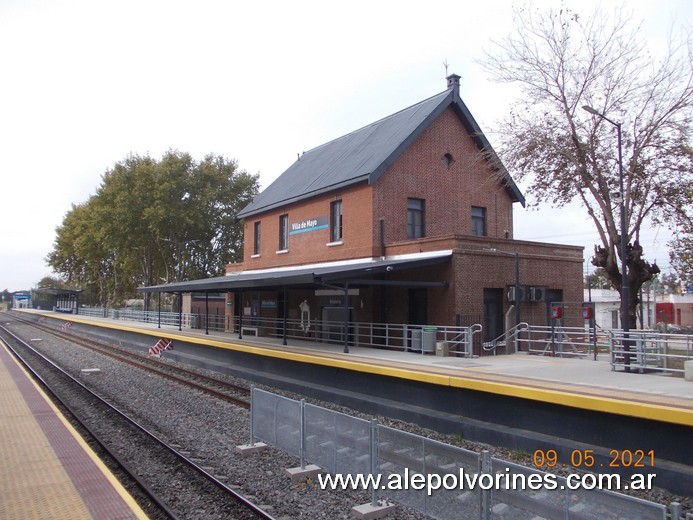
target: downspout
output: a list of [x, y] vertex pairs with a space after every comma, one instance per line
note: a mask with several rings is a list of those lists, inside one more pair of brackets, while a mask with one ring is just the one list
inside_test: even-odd
[[243, 316], [243, 290], [240, 290], [239, 298], [240, 302], [239, 309], [238, 308], [239, 318], [239, 332], [238, 339], [241, 340], [242, 338]]
[[179, 331], [183, 330], [182, 329], [182, 291], [178, 291], [179, 309]]
[[209, 333], [209, 326], [208, 328], [209, 321], [208, 294], [210, 293], [207, 291], [205, 291], [205, 334], [208, 335]]
[[286, 285], [284, 288], [284, 294], [283, 325], [283, 345], [286, 346], [287, 344], [287, 325], [288, 303], [288, 293]]

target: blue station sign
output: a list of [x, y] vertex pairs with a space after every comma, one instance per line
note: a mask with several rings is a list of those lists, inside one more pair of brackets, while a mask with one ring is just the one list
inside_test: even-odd
[[322, 229], [326, 229], [328, 226], [328, 216], [320, 216], [318, 217], [306, 219], [298, 222], [291, 223], [290, 228], [290, 235], [292, 235], [307, 232], [316, 231]]

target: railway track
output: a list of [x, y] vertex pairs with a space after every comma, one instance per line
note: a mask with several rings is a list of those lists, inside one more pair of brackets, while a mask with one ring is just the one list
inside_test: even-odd
[[130, 484], [135, 485], [143, 502], [142, 506], [154, 518], [189, 518], [189, 497], [204, 501], [205, 509], [218, 511], [230, 518], [252, 518], [273, 519], [269, 513], [227, 485], [213, 474], [210, 468], [201, 466], [181, 448], [164, 440], [139, 421], [90, 389], [79, 379], [71, 375], [5, 327], [0, 325], [0, 336], [14, 354], [41, 383], [78, 425], [103, 451]]
[[246, 409], [250, 409], [249, 388], [203, 374], [198, 371], [165, 362], [154, 356], [141, 354], [131, 349], [124, 348], [118, 345], [90, 338], [85, 338], [67, 329], [57, 329], [38, 322], [23, 319], [13, 315], [12, 320], [88, 349], [116, 360], [197, 390]]
[[[395, 468], [415, 468], [420, 467], [423, 462], [418, 459], [415, 452], [411, 452], [403, 451], [404, 446], [397, 444], [394, 446], [382, 445], [384, 458], [389, 459]], [[557, 512], [556, 507], [549, 498], [544, 494], [530, 495], [535, 503], [532, 507], [533, 510], [541, 512], [543, 517], [551, 517]], [[501, 491], [494, 494], [496, 504], [505, 504], [509, 507], [521, 507], [517, 496], [511, 493], [506, 493]], [[122, 350], [127, 354], [126, 357], [133, 357], [137, 354], [130, 349], [126, 349], [116, 344], [103, 343], [90, 339], [85, 342], [92, 344], [99, 344], [110, 354], [114, 351]], [[435, 460], [427, 458], [426, 465], [429, 470], [434, 473], [443, 472], [447, 472], [449, 469], [445, 460]], [[145, 365], [164, 365], [165, 370], [171, 365], [171, 361], [165, 359], [161, 361], [153, 357], [143, 354], [138, 356]], [[252, 495], [261, 496], [259, 504], [278, 504], [272, 499], [268, 499], [267, 494], [257, 493], [255, 489], [244, 489], [244, 492], [248, 494], [252, 499], [258, 499]], [[222, 423], [216, 426], [216, 431], [223, 433], [226, 438], [217, 441], [218, 445], [223, 447], [228, 437], [227, 423]], [[516, 463], [524, 464], [528, 464], [527, 457], [518, 455], [516, 460], [514, 453], [505, 453], [503, 457], [506, 460], [515, 460]], [[216, 465], [221, 473], [224, 473], [224, 464], [219, 464], [215, 461], [223, 457], [222, 453], [214, 453], [211, 458], [215, 462], [207, 462], [206, 465]], [[188, 440], [179, 443], [185, 445], [184, 451], [195, 452], [197, 440], [191, 440], [189, 435]], [[661, 502], [672, 501], [665, 498], [658, 498], [661, 491], [655, 491], [649, 496], [642, 496], [644, 498]], [[349, 441], [341, 438], [346, 433], [340, 431], [338, 435], [341, 448], [351, 448]], [[55, 333], [62, 336], [64, 332], [70, 339], [76, 335], [69, 334], [55, 328], [46, 327], [47, 332]], [[272, 473], [279, 474], [274, 470], [263, 467], [262, 471], [264, 475], [260, 477], [261, 479], [266, 475], [270, 477]], [[243, 478], [230, 477], [234, 485], [240, 486]], [[323, 424], [317, 423], [312, 423], [310, 427], [314, 430], [322, 430]], [[352, 456], [357, 457], [360, 450], [356, 450], [353, 454], [344, 452], [343, 456], [347, 457]], [[268, 489], [275, 490], [281, 485], [278, 483], [269, 484]], [[279, 500], [288, 503], [293, 503], [294, 498], [291, 494], [289, 499], [283, 498]], [[257, 480], [257, 476], [249, 480], [246, 476], [245, 481], [251, 482], [254, 487]], [[180, 404], [178, 408], [172, 407], [172, 415], [176, 416], [180, 408]], [[205, 434], [204, 430], [200, 430], [198, 438], [203, 438]], [[183, 370], [195, 375], [189, 377], [196, 377], [200, 375], [193, 371]], [[245, 387], [238, 391], [245, 396], [247, 391]], [[245, 468], [235, 474], [245, 476]], [[351, 443], [359, 444], [360, 440], [352, 438]], [[140, 341], [139, 346], [140, 350], [146, 349]], [[30, 321], [26, 324], [33, 327], [35, 322]], [[253, 464], [259, 466], [261, 461], [255, 460]], [[273, 454], [270, 458], [275, 459], [278, 454]], [[226, 475], [232, 475], [234, 474], [226, 470]], [[189, 402], [195, 402], [195, 396]], [[387, 471], [387, 465], [381, 469]], [[202, 455], [201, 450], [197, 450], [201, 457]], [[204, 421], [204, 426], [207, 426], [207, 421]], [[327, 429], [330, 425], [323, 425]], [[245, 431], [241, 434], [245, 437]], [[279, 495], [278, 490], [274, 494]], [[208, 378], [214, 381], [215, 378]], [[689, 504], [686, 498], [685, 503]], [[510, 454], [514, 458], [509, 458]], [[214, 403], [215, 399], [210, 401]], [[228, 461], [225, 466], [228, 467]], [[74, 330], [67, 332], [74, 332]]]

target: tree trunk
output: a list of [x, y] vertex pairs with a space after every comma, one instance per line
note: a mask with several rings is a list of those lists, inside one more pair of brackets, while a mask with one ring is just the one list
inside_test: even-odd
[[[651, 264], [643, 259], [641, 246], [637, 240], [632, 244], [627, 245], [627, 260], [629, 295], [628, 306], [628, 321], [629, 329], [637, 329], [637, 308], [640, 303], [640, 289], [644, 283], [652, 279], [660, 270], [656, 264]], [[593, 265], [604, 269], [606, 276], [613, 288], [621, 293], [622, 285], [622, 277], [616, 255], [609, 255], [606, 248], [599, 246], [595, 246], [595, 255], [592, 259]]]

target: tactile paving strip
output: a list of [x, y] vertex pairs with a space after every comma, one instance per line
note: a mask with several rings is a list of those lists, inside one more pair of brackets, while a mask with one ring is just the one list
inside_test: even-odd
[[97, 461], [86, 444], [76, 436], [46, 398], [11, 357], [4, 346], [0, 346], [0, 461], [0, 519], [92, 519], [105, 520], [145, 518], [144, 514], [101, 463]]
[[[0, 459], [2, 463], [0, 474], [0, 517], [4, 519], [36, 519], [57, 518], [91, 519], [90, 515], [71, 480], [53, 450], [49, 441], [37, 422], [4, 363], [0, 363], [0, 444]], [[37, 413], [53, 413], [46, 403], [44, 411], [36, 410]]]

